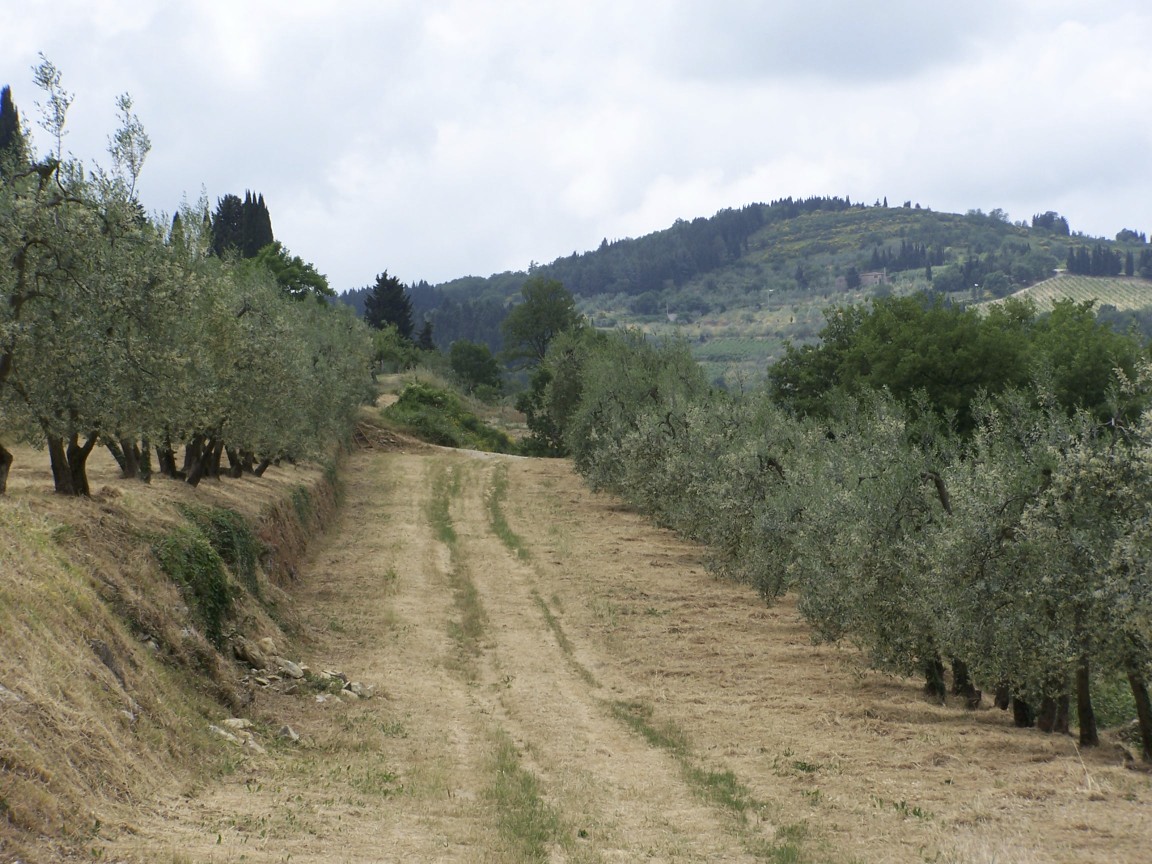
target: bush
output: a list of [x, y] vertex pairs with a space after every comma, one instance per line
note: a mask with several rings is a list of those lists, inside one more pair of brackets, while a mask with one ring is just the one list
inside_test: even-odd
[[194, 524], [186, 524], [178, 527], [155, 543], [152, 548], [162, 570], [180, 585], [187, 600], [200, 619], [207, 637], [217, 648], [223, 644], [223, 625], [231, 613], [234, 594], [223, 559], [203, 532]]
[[404, 430], [426, 441], [443, 446], [507, 453], [516, 452], [516, 446], [506, 434], [489, 426], [465, 408], [459, 397], [450, 391], [416, 382], [406, 386], [396, 403], [383, 410], [382, 415]]
[[234, 575], [240, 580], [258, 597], [259, 589], [256, 574], [263, 547], [244, 518], [237, 512], [224, 508], [202, 507], [187, 505], [180, 509], [188, 519], [193, 522]]

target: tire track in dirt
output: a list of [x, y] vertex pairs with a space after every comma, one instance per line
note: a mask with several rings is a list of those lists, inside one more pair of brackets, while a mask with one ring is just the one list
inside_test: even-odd
[[[622, 695], [602, 690], [561, 646], [533, 565], [514, 553], [493, 531], [489, 502], [495, 473], [505, 464], [499, 459], [468, 464], [463, 492], [453, 511], [462, 551], [489, 618], [481, 698], [490, 704], [493, 716], [514, 740], [524, 765], [537, 776], [568, 828], [582, 838], [579, 856], [587, 860], [751, 861], [729, 824], [730, 818], [705, 804], [684, 781], [675, 759], [644, 741], [612, 715], [611, 704]], [[528, 557], [542, 552], [528, 548]]]
[[[203, 789], [189, 789], [162, 802], [118, 849], [128, 860], [190, 862], [276, 862], [483, 861], [499, 843], [485, 791], [491, 725], [458, 672], [448, 624], [456, 614], [447, 575], [451, 556], [432, 534], [427, 511], [431, 456], [357, 453], [346, 468], [345, 502], [337, 525], [318, 545], [292, 594], [311, 632], [306, 656], [313, 670], [332, 668], [381, 688], [376, 698], [349, 703], [330, 694], [311, 692], [283, 695], [262, 690], [256, 726], [267, 732], [268, 756], [243, 756], [234, 773]], [[269, 740], [280, 723], [290, 723], [303, 737], [296, 747]]]
[[[814, 645], [789, 600], [767, 610], [749, 588], [715, 580], [702, 569], [699, 549], [651, 526], [607, 497], [589, 494], [566, 463], [430, 450], [356, 453], [346, 467], [345, 502], [336, 527], [320, 541], [291, 593], [307, 628], [302, 651], [312, 669], [337, 668], [384, 691], [375, 699], [349, 703], [305, 687], [291, 695], [262, 690], [252, 713], [267, 755], [236, 751], [231, 770], [195, 785], [175, 780], [172, 793], [122, 832], [105, 859], [170, 864], [301, 861], [326, 862], [684, 861], [1144, 861], [1150, 781], [1108, 763], [1105, 753], [1075, 759], [1065, 741], [1005, 728], [997, 712], [966, 713], [923, 703], [917, 685], [863, 672], [853, 652]], [[518, 805], [557, 815], [546, 848], [517, 846], [505, 837], [506, 810], [493, 789], [510, 776], [534, 781]], [[507, 476], [506, 522], [529, 555], [524, 561], [497, 536], [487, 498], [497, 476]], [[700, 782], [701, 773], [740, 785], [755, 804], [742, 822]], [[454, 540], [439, 540], [432, 512], [438, 477], [455, 475], [448, 509]], [[465, 588], [473, 589], [484, 619], [470, 643], [459, 636]], [[291, 723], [304, 737], [298, 746], [275, 741], [280, 723]], [[683, 729], [684, 750], [648, 734]]]

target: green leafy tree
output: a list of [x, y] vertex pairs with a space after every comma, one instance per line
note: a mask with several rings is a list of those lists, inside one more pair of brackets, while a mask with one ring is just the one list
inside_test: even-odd
[[627, 468], [623, 444], [625, 435], [636, 428], [641, 416], [647, 413], [673, 410], [708, 391], [702, 370], [692, 357], [687, 344], [679, 340], [656, 345], [639, 331], [619, 331], [600, 344], [593, 344], [582, 364], [579, 402], [564, 425], [564, 439], [576, 465], [592, 487], [618, 491], [623, 489]]
[[[47, 448], [58, 493], [88, 495], [87, 458], [100, 440], [109, 447], [128, 476], [146, 475], [149, 450], [155, 444], [160, 472], [176, 476], [175, 447], [185, 444], [184, 476], [191, 482], [218, 474], [226, 452], [235, 470], [258, 473], [275, 459], [316, 456], [347, 423], [368, 390], [370, 353], [367, 329], [348, 312], [288, 301], [269, 268], [209, 254], [212, 239], [205, 201], [163, 229], [145, 218], [135, 198], [136, 183], [150, 145], [126, 95], [119, 99], [121, 127], [110, 140], [113, 171], [48, 156], [25, 171], [0, 179], [0, 259], [12, 263], [0, 272], [0, 435]], [[59, 147], [69, 98], [60, 88], [60, 74], [45, 61], [37, 76], [47, 94], [44, 125]], [[0, 490], [11, 456], [0, 447]]]
[[299, 256], [293, 255], [276, 240], [261, 249], [253, 259], [254, 263], [265, 268], [270, 272], [283, 293], [290, 298], [298, 300], [311, 298], [322, 303], [335, 296], [335, 292], [330, 288], [327, 278]]
[[606, 341], [610, 337], [590, 327], [560, 334], [550, 345], [545, 360], [532, 371], [528, 388], [517, 395], [515, 405], [525, 416], [530, 435], [522, 444], [527, 453], [540, 456], [563, 456], [568, 454], [565, 434], [582, 398], [584, 367], [590, 353]]
[[419, 361], [418, 351], [411, 341], [402, 337], [394, 324], [385, 324], [381, 329], [372, 328], [372, 357], [375, 368], [390, 372], [402, 371], [416, 366]]
[[389, 324], [395, 327], [400, 336], [411, 342], [414, 327], [411, 301], [405, 288], [398, 278], [385, 272], [378, 275], [374, 284], [365, 298], [365, 310], [364, 317], [371, 328], [380, 329]]
[[945, 612], [931, 590], [925, 574], [926, 537], [951, 514], [952, 505], [944, 477], [951, 460], [949, 436], [940, 434], [935, 416], [924, 408], [909, 410], [886, 393], [866, 392], [840, 402], [823, 441], [805, 451], [811, 475], [797, 566], [797, 586], [800, 609], [822, 640], [850, 640], [864, 651], [874, 667], [902, 675], [922, 674], [927, 691], [941, 699], [945, 696], [942, 648], [936, 624]]
[[[942, 418], [952, 418], [962, 433], [972, 426], [971, 405], [979, 393], [999, 393], [1009, 388], [1026, 386], [1033, 373], [1036, 360], [1050, 349], [1056, 351], [1055, 343], [1041, 339], [1033, 349], [1035, 308], [1011, 299], [985, 313], [948, 303], [937, 296], [923, 295], [875, 299], [869, 306], [846, 307], [830, 311], [819, 346], [789, 347], [784, 357], [768, 371], [771, 391], [779, 403], [801, 414], [826, 415], [837, 391], [857, 394], [866, 389], [885, 389], [908, 405], [916, 393], [926, 394], [925, 406]], [[1099, 398], [1103, 398], [1103, 381], [1095, 380], [1094, 385]], [[1067, 369], [1067, 363], [1060, 359], [1058, 368]], [[1105, 339], [1094, 331], [1093, 338]]]
[[583, 320], [576, 308], [573, 296], [558, 280], [533, 275], [523, 284], [521, 291], [521, 302], [512, 308], [502, 324], [506, 354], [510, 360], [525, 362], [530, 365], [537, 365], [545, 358], [549, 346], [559, 334], [577, 329], [582, 325]]
[[[1115, 407], [1112, 403], [1116, 369], [1122, 370], [1127, 379], [1134, 379], [1142, 360], [1141, 344], [1134, 336], [1116, 333], [1104, 322], [1097, 319], [1092, 301], [1079, 303], [1069, 300], [1055, 302], [1051, 313], [1040, 316], [1029, 329], [1031, 369], [1052, 392], [1058, 402], [1068, 410], [1083, 408], [1101, 419], [1109, 419]], [[1131, 390], [1118, 410], [1128, 420], [1134, 419], [1145, 405]]]
[[497, 394], [502, 386], [501, 366], [487, 345], [458, 339], [449, 349], [449, 362], [454, 375], [468, 393], [474, 393], [483, 388], [487, 388]]

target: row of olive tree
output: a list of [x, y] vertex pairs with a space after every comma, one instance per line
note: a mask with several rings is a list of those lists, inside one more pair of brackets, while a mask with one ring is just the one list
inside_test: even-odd
[[[0, 152], [0, 438], [47, 447], [57, 492], [88, 494], [86, 462], [97, 442], [105, 442], [129, 477], [150, 474], [154, 448], [159, 471], [197, 483], [204, 475], [217, 474], [227, 454], [231, 473], [260, 472], [273, 460], [315, 455], [343, 428], [366, 393], [370, 377], [370, 338], [349, 310], [293, 301], [279, 286], [274, 272], [259, 262], [213, 257], [205, 201], [183, 210], [170, 226], [147, 219], [136, 200], [136, 184], [150, 145], [126, 95], [120, 99], [121, 127], [110, 139], [111, 171], [63, 158], [60, 145], [70, 96], [61, 88], [59, 72], [46, 60], [35, 70], [49, 107], [42, 124], [56, 143], [55, 152], [36, 158], [27, 142]], [[12, 455], [0, 445], [0, 488], [3, 492]], [[175, 450], [185, 447], [183, 466], [177, 466]]]
[[817, 416], [799, 416], [764, 392], [739, 396], [709, 390], [684, 344], [654, 344], [637, 333], [606, 337], [584, 334], [555, 342], [543, 367], [550, 377], [538, 405], [540, 416], [555, 426], [589, 485], [615, 492], [668, 526], [708, 545], [715, 569], [754, 585], [769, 600], [792, 588], [818, 639], [857, 643], [876, 667], [899, 674], [923, 675], [930, 692], [944, 698], [946, 663], [951, 666], [953, 691], [974, 706], [981, 700], [976, 682], [997, 689], [1004, 708], [1011, 693], [1017, 723], [1067, 731], [1069, 696], [1075, 697], [1080, 740], [1089, 745], [1098, 741], [1091, 696], [1094, 682], [1126, 676], [1135, 700], [1146, 758], [1152, 758], [1152, 717], [1146, 684], [1152, 674], [1152, 416], [1131, 412], [1152, 390], [1146, 377], [1118, 377], [1110, 415], [1093, 399], [1092, 411], [1070, 410], [1045, 387], [1007, 389], [994, 398], [977, 393], [964, 411], [964, 435], [936, 411], [922, 392], [900, 402], [883, 389], [828, 396]]

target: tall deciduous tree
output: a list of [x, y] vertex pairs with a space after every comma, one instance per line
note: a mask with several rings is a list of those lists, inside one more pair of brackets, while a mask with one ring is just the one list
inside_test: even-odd
[[499, 391], [502, 385], [500, 365], [486, 344], [473, 342], [466, 340], [458, 340], [451, 345], [449, 353], [450, 366], [454, 374], [468, 393], [474, 393], [479, 387], [488, 387], [495, 391]]
[[336, 294], [330, 287], [327, 278], [299, 256], [293, 255], [276, 240], [261, 248], [253, 259], [256, 264], [265, 268], [272, 274], [283, 293], [287, 296], [298, 300], [311, 297], [322, 303]]
[[522, 301], [510, 311], [502, 326], [505, 343], [505, 352], [510, 359], [525, 361], [530, 365], [538, 365], [544, 358], [551, 343], [559, 334], [579, 328], [582, 323], [582, 317], [576, 308], [573, 295], [557, 280], [534, 275], [526, 281], [521, 290]]
[[365, 311], [364, 318], [371, 327], [381, 329], [390, 324], [394, 326], [403, 338], [411, 340], [414, 328], [411, 301], [404, 286], [397, 277], [390, 275], [385, 271], [378, 275], [365, 300]]

